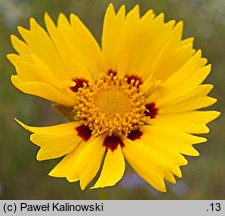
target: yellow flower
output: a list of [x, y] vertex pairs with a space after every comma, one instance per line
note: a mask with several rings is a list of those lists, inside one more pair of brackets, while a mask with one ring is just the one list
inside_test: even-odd
[[125, 168], [125, 159], [141, 177], [159, 191], [166, 191], [164, 179], [175, 184], [175, 176], [182, 177], [180, 166], [186, 165], [187, 161], [183, 155], [198, 156], [198, 151], [193, 148], [193, 144], [205, 142], [205, 138], [193, 134], [206, 134], [209, 130], [206, 124], [219, 116], [219, 112], [198, 110], [215, 103], [216, 99], [206, 96], [214, 86], [210, 84], [201, 84], [210, 72], [211, 68], [206, 59], [202, 57], [201, 52], [193, 50], [193, 38], [182, 39], [183, 22], [170, 21], [165, 23], [163, 14], [155, 16], [151, 9], [140, 18], [138, 5], [126, 14], [124, 5], [116, 14], [111, 3], [106, 12], [104, 21], [101, 47], [76, 15], [71, 14], [69, 22], [63, 14], [60, 14], [56, 26], [47, 13], [45, 16], [46, 31], [31, 17], [29, 30], [19, 27], [18, 29], [24, 41], [12, 35], [12, 43], [18, 54], [11, 54], [7, 56], [16, 68], [17, 75], [12, 76], [12, 82], [19, 89], [25, 93], [35, 95], [56, 103], [56, 108], [63, 112], [72, 122], [53, 126], [43, 127], [32, 127], [19, 122], [23, 127], [32, 132], [31, 141], [40, 147], [37, 157], [38, 160], [46, 160], [65, 156], [48, 175], [56, 177], [65, 177], [69, 182], [80, 181], [81, 189], [85, 189], [98, 172], [103, 163], [100, 176], [92, 188], [111, 186], [115, 185], [123, 176]]

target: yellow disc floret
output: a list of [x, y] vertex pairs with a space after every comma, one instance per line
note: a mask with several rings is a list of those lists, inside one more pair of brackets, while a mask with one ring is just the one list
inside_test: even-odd
[[132, 130], [135, 130], [145, 123], [147, 117], [146, 117], [144, 113], [146, 109], [144, 105], [145, 98], [142, 93], [139, 92], [140, 85], [139, 84], [139, 80], [132, 79], [128, 83], [128, 79], [125, 77], [121, 77], [112, 73], [108, 74], [110, 75], [104, 74], [97, 80], [93, 80], [87, 83], [83, 83], [83, 87], [78, 89], [77, 94], [77, 100], [76, 104], [74, 108], [76, 112], [76, 118], [80, 120], [84, 125], [89, 126], [95, 136], [105, 133], [110, 136], [114, 134], [119, 136], [123, 135], [127, 136]]

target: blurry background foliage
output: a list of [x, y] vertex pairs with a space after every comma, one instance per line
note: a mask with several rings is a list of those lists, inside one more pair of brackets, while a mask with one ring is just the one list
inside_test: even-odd
[[[57, 160], [39, 162], [35, 159], [38, 148], [29, 141], [29, 133], [22, 128], [14, 121], [14, 116], [28, 124], [38, 126], [55, 124], [64, 121], [63, 116], [51, 108], [51, 103], [37, 97], [26, 95], [17, 90], [10, 82], [10, 76], [16, 72], [6, 58], [6, 54], [13, 52], [10, 40], [10, 34], [18, 35], [17, 26], [29, 27], [29, 18], [34, 17], [44, 27], [43, 16], [46, 10], [55, 21], [60, 11], [67, 15], [74, 13], [78, 15], [100, 42], [104, 11], [110, 1], [106, 0], [33, 0], [0, 0], [0, 199], [98, 199], [99, 190], [86, 190], [82, 192], [79, 187], [78, 183], [69, 183], [64, 179], [47, 177], [48, 172], [57, 164]], [[219, 119], [209, 124], [211, 131], [207, 136], [209, 142], [196, 146], [201, 153], [201, 157], [191, 158], [188, 165], [182, 168], [183, 178], [178, 180], [176, 185], [167, 184], [167, 193], [161, 193], [156, 191], [137, 176], [128, 167], [124, 178], [114, 187], [108, 188], [108, 199], [225, 199], [225, 121], [223, 115]], [[166, 20], [174, 19], [184, 21], [184, 38], [195, 36], [195, 48], [202, 48], [204, 55], [214, 67], [211, 74], [205, 82], [214, 84], [214, 89], [210, 94], [219, 100], [211, 109], [215, 109], [224, 113], [225, 106], [224, 97], [225, 87], [224, 83], [225, 65], [225, 0], [219, 0], [131, 0], [127, 1], [117, 0], [112, 0], [117, 10], [121, 4], [126, 4], [127, 9], [131, 9], [136, 4], [140, 5], [141, 14], [151, 8], [157, 13], [164, 12]]]

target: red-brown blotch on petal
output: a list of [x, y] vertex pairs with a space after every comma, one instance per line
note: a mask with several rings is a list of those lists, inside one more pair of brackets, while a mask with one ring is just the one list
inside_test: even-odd
[[74, 92], [77, 92], [80, 87], [81, 89], [84, 85], [84, 83], [88, 83], [88, 81], [82, 78], [76, 78], [72, 80], [77, 83], [76, 84], [76, 85], [72, 87], [69, 88]]
[[78, 134], [84, 141], [88, 141], [90, 138], [92, 134], [92, 132], [88, 126], [82, 125], [78, 127], [77, 126], [76, 130]]
[[111, 76], [116, 76], [117, 74], [118, 73], [110, 69], [108, 72], [108, 75]]
[[151, 104], [146, 104], [145, 106], [147, 110], [145, 111], [145, 115], [150, 117], [151, 118], [155, 118], [158, 113], [158, 109], [156, 108], [155, 103], [149, 103]]
[[125, 76], [127, 79], [127, 83], [130, 84], [132, 80], [134, 80], [136, 84], [137, 81], [139, 81], [137, 87], [138, 87], [143, 84], [143, 83], [140, 77], [139, 77], [135, 75], [129, 75]]
[[103, 144], [103, 146], [105, 146], [110, 149], [112, 150], [110, 151], [112, 151], [116, 150], [118, 145], [121, 145], [119, 146], [124, 147], [124, 143], [122, 141], [120, 137], [113, 135], [111, 136], [109, 136], [105, 137]]
[[138, 130], [134, 130], [130, 132], [130, 133], [127, 137], [132, 140], [134, 141], [135, 140], [140, 139], [143, 134], [139, 129]]

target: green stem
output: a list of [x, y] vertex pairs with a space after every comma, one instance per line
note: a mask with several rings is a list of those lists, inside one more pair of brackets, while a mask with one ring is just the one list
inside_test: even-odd
[[100, 188], [99, 191], [99, 200], [107, 200], [107, 189], [105, 188]]

